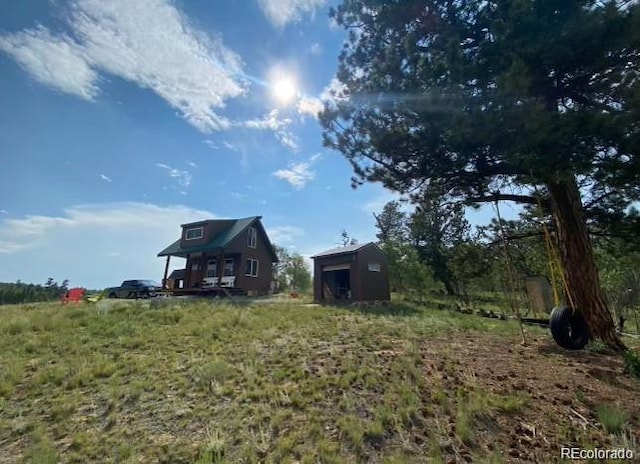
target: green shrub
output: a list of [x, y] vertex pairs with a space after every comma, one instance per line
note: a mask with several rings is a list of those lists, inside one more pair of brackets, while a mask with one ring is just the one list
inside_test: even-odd
[[628, 417], [626, 412], [612, 405], [605, 404], [597, 407], [596, 413], [598, 420], [603, 426], [608, 433], [613, 434], [620, 432], [627, 421]]
[[631, 350], [627, 350], [623, 355], [624, 361], [624, 371], [634, 377], [640, 379], [640, 354], [637, 353]]

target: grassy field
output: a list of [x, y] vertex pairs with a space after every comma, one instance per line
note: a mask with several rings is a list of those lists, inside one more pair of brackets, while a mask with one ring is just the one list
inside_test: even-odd
[[561, 446], [627, 446], [638, 451], [640, 382], [624, 376], [619, 359], [593, 349], [571, 354], [557, 349], [543, 329], [527, 328], [527, 346], [520, 346], [519, 327], [514, 323], [402, 304], [378, 308], [337, 308], [308, 305], [303, 301], [285, 300], [266, 304], [234, 304], [204, 301], [161, 304], [116, 302], [103, 305], [64, 307], [58, 304], [0, 307], [0, 462], [216, 463], [221, 462], [325, 463], [496, 462], [557, 462]]

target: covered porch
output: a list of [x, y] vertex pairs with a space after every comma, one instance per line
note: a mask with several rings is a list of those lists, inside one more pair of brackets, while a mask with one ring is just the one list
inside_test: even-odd
[[[164, 289], [176, 291], [194, 291], [224, 289], [235, 289], [240, 287], [239, 277], [242, 265], [240, 253], [227, 252], [223, 249], [205, 251], [190, 253], [183, 253], [179, 251], [164, 254], [166, 258], [164, 273], [162, 283]], [[173, 270], [171, 277], [180, 276], [180, 280], [170, 279], [168, 275], [172, 257], [176, 257], [186, 259], [185, 269]]]

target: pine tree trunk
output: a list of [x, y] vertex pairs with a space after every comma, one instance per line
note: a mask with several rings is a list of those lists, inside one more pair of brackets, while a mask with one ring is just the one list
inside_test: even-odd
[[452, 282], [447, 278], [443, 278], [443, 280], [442, 281], [445, 287], [445, 290], [448, 296], [453, 296], [457, 295], [456, 290]]
[[615, 325], [604, 298], [602, 292], [590, 237], [588, 232], [579, 190], [575, 177], [547, 184], [550, 193], [552, 209], [556, 219], [558, 234], [558, 240], [563, 269], [570, 293], [567, 297], [567, 305], [572, 303], [584, 316], [593, 336], [600, 339], [608, 346], [617, 351], [622, 351], [626, 349], [615, 329]]

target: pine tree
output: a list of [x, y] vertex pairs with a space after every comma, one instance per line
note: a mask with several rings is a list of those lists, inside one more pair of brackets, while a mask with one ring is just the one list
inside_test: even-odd
[[337, 23], [351, 31], [339, 58], [338, 85], [321, 116], [325, 145], [341, 151], [354, 167], [353, 185], [376, 181], [402, 194], [435, 181], [442, 182], [446, 197], [469, 204], [508, 200], [531, 204], [539, 202], [533, 192], [543, 192], [542, 206], [554, 215], [561, 258], [573, 303], [585, 316], [592, 333], [614, 349], [624, 349], [602, 294], [587, 224], [594, 214], [620, 225], [622, 219], [610, 206], [625, 208], [640, 197], [640, 5], [636, 2], [580, 0], [507, 0], [499, 2], [456, 2], [449, 0], [382, 2], [375, 0], [346, 0], [331, 14]]

